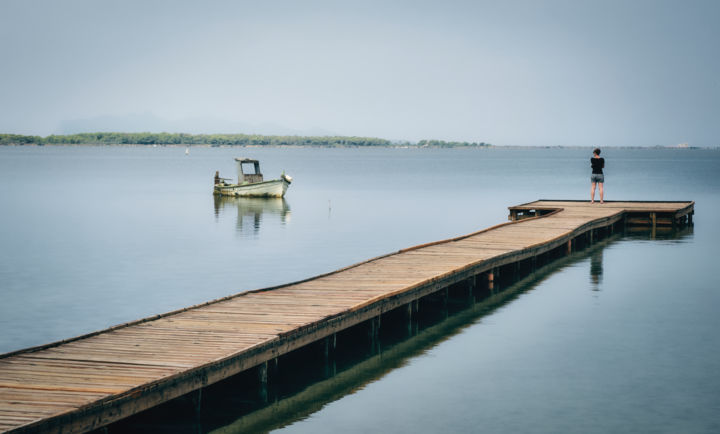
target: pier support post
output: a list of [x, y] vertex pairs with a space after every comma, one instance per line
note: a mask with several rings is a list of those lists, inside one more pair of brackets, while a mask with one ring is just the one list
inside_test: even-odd
[[449, 314], [448, 306], [449, 302], [450, 295], [449, 292], [449, 286], [441, 290], [442, 302], [442, 311], [444, 318], [448, 318]]
[[260, 400], [264, 403], [268, 403], [268, 363], [263, 361], [258, 367], [259, 391], [259, 396]]
[[199, 415], [201, 411], [202, 407], [202, 392], [203, 388], [199, 388], [197, 391], [197, 395], [196, 412]]
[[413, 309], [414, 301], [412, 301], [407, 304], [406, 308], [405, 313], [407, 328], [407, 335], [408, 337], [413, 335], [413, 324], [414, 320]]
[[486, 275], [487, 275], [487, 280], [488, 288], [491, 292], [494, 291], [494, 290], [496, 286], [496, 282], [499, 278], [499, 269], [500, 268], [496, 267], [488, 271]]
[[371, 349], [371, 354], [375, 354], [379, 353], [380, 349], [380, 340], [379, 335], [381, 323], [380, 315], [377, 316], [369, 320], [369, 329], [368, 333], [369, 337], [369, 341]]
[[693, 220], [694, 210], [687, 215], [688, 220], [688, 224], [691, 225], [693, 224]]
[[473, 303], [475, 299], [474, 295], [476, 290], [477, 284], [477, 277], [478, 276], [474, 275], [467, 279], [467, 296], [469, 303]]
[[334, 332], [332, 335], [328, 336], [324, 339], [324, 357], [326, 361], [327, 361], [333, 357], [335, 352], [336, 346], [336, 335]]
[[336, 333], [331, 334], [333, 335], [327, 336], [324, 340], [324, 358], [325, 364], [324, 368], [325, 372], [325, 377], [328, 378], [336, 374], [336, 368], [335, 357], [337, 344], [337, 340]]
[[407, 336], [414, 336], [416, 333], [417, 335], [419, 318], [418, 319], [419, 307], [419, 298], [408, 303], [406, 310]]
[[417, 334], [419, 330], [420, 320], [420, 299], [416, 299], [411, 303], [413, 306], [413, 313], [412, 334], [415, 335]]
[[191, 394], [191, 398], [190, 399], [193, 405], [196, 419], [199, 420], [201, 416], [202, 402], [202, 387]]
[[657, 221], [656, 213], [652, 212], [654, 213], [650, 213], [651, 227], [651, 238], [654, 239], [656, 238], [656, 219]]

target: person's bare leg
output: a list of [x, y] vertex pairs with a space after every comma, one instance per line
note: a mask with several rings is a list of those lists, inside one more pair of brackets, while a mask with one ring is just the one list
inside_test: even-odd
[[599, 183], [599, 188], [600, 202], [601, 204], [604, 203], [604, 183]]
[[591, 184], [591, 203], [594, 203], [594, 198], [595, 194], [596, 184], [597, 183], [593, 182]]

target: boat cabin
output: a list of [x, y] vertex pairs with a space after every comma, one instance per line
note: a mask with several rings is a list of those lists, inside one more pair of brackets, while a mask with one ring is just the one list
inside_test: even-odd
[[257, 160], [246, 158], [234, 158], [237, 164], [238, 178], [238, 185], [263, 182], [263, 176], [260, 170], [259, 161]]

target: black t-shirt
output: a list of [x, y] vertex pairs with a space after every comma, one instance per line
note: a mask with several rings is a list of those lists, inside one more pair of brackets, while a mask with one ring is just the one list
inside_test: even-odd
[[589, 160], [591, 160], [592, 173], [595, 174], [603, 174], [604, 162], [604, 158], [600, 157], [601, 158], [595, 158], [593, 157]]

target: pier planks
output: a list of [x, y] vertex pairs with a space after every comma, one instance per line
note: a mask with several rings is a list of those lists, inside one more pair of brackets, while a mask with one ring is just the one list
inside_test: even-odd
[[[615, 224], [630, 215], [652, 222], [675, 221], [693, 215], [695, 202], [607, 202], [603, 204], [574, 201], [542, 200], [510, 208], [511, 219], [521, 219], [469, 235], [407, 249], [301, 282], [242, 294], [112, 328], [66, 341], [0, 355], [0, 432], [82, 432], [100, 427], [230, 376], [431, 293], [456, 282], [494, 268], [538, 255], [595, 229]], [[531, 218], [534, 213], [546, 215]]]

